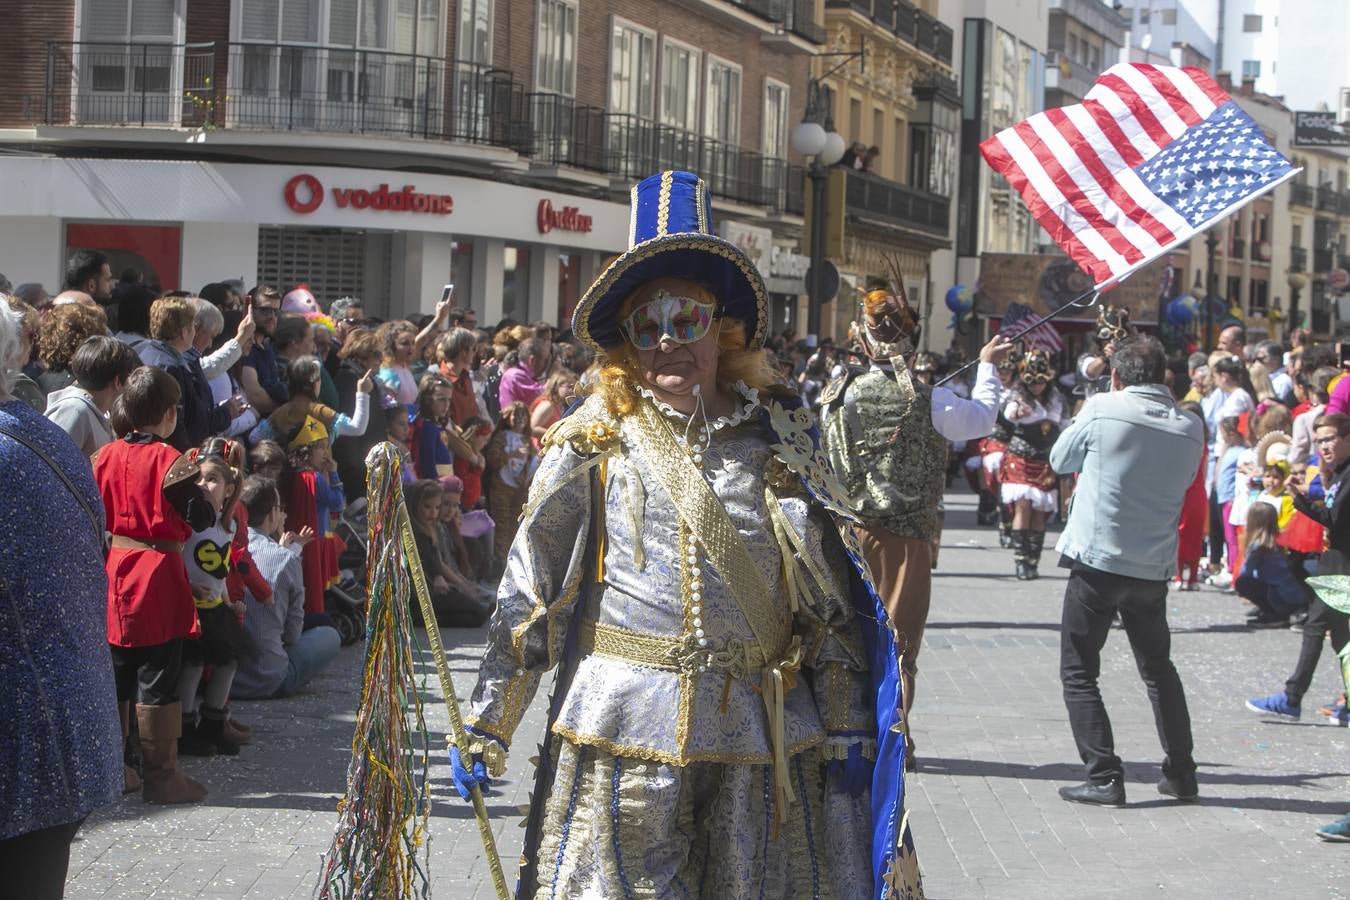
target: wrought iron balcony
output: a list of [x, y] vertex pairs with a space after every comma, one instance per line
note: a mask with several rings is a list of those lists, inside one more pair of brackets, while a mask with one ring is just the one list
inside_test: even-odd
[[44, 96], [34, 119], [49, 125], [157, 126], [356, 134], [493, 144], [529, 154], [531, 126], [526, 91], [508, 70], [435, 58], [388, 52], [275, 44], [231, 43], [184, 45], [51, 42], [48, 47]]
[[1325, 211], [1336, 212], [1339, 207], [1339, 200], [1336, 189], [1328, 185], [1323, 185], [1318, 189], [1316, 199], [1315, 208], [1320, 211]]
[[1290, 247], [1290, 270], [1293, 272], [1307, 272], [1307, 267], [1308, 253], [1305, 247], [1295, 245]]
[[826, 8], [850, 10], [888, 30], [907, 43], [949, 65], [952, 63], [953, 41], [952, 29], [906, 0], [826, 0]]
[[741, 7], [767, 21], [784, 26], [786, 30], [816, 44], [824, 44], [826, 37], [824, 27], [815, 21], [815, 0], [727, 0], [733, 5]]
[[1291, 204], [1312, 207], [1314, 203], [1315, 189], [1310, 185], [1298, 182], [1294, 182], [1291, 187]]
[[849, 169], [847, 173], [845, 189], [845, 205], [848, 212], [927, 232], [932, 236], [947, 239], [951, 199], [887, 180], [876, 175]]
[[1323, 274], [1329, 272], [1334, 266], [1335, 260], [1335, 256], [1332, 251], [1325, 249], [1318, 249], [1314, 251], [1313, 258], [1314, 272]]
[[268, 44], [213, 44], [191, 45], [52, 43], [48, 48], [45, 93], [26, 102], [32, 122], [49, 125], [142, 126], [370, 135], [428, 141], [470, 142], [508, 148], [539, 163], [585, 169], [634, 180], [671, 167], [699, 172], [717, 198], [799, 215], [802, 209], [801, 167], [741, 147], [634, 116], [615, 114], [551, 93], [527, 93], [509, 70], [405, 54]]

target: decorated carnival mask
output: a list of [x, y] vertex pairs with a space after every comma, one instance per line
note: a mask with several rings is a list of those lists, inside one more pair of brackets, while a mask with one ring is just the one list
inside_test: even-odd
[[861, 295], [859, 305], [860, 316], [857, 331], [867, 354], [874, 359], [888, 359], [909, 354], [914, 350], [921, 328], [917, 318], [909, 303], [902, 283], [895, 281], [892, 290], [880, 289], [868, 291]]
[[1055, 376], [1055, 371], [1047, 352], [1039, 349], [1033, 349], [1026, 352], [1021, 361], [1019, 369], [1021, 379], [1025, 384], [1047, 383], [1053, 380]]
[[651, 299], [634, 310], [623, 322], [623, 329], [630, 342], [639, 350], [649, 350], [657, 348], [662, 340], [668, 338], [678, 344], [693, 343], [707, 334], [713, 321], [715, 306], [693, 298], [676, 295], [663, 290], [657, 290]]
[[1133, 335], [1134, 331], [1130, 324], [1128, 308], [1123, 307], [1105, 306], [1099, 307], [1097, 322], [1094, 332], [1094, 336], [1098, 342], [1104, 345], [1109, 342], [1122, 340]]

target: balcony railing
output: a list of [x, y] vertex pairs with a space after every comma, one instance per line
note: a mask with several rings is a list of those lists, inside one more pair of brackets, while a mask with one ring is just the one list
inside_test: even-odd
[[815, 21], [815, 0], [728, 0], [733, 4], [741, 7], [768, 21], [783, 25], [787, 30], [816, 44], [824, 44], [826, 37], [825, 29]]
[[1339, 200], [1336, 190], [1332, 187], [1328, 185], [1323, 185], [1318, 189], [1316, 199], [1315, 208], [1320, 211], [1327, 211], [1336, 212], [1339, 207]]
[[953, 39], [952, 29], [906, 0], [826, 0], [827, 8], [851, 10], [890, 31], [909, 44], [949, 65], [952, 61]]
[[1339, 192], [1339, 214], [1342, 216], [1350, 216], [1350, 191], [1343, 190]]
[[1294, 182], [1291, 187], [1291, 204], [1312, 207], [1314, 202], [1315, 192], [1314, 188], [1310, 185], [1298, 182]]
[[948, 232], [950, 199], [894, 182], [872, 174], [848, 170], [845, 188], [845, 205], [848, 211], [886, 220], [892, 223], [921, 229], [944, 239]]
[[1290, 270], [1293, 272], [1306, 272], [1308, 255], [1305, 247], [1295, 245], [1290, 247]]
[[508, 70], [404, 54], [269, 44], [98, 44], [53, 42], [48, 48], [45, 93], [24, 102], [33, 122], [47, 125], [140, 126], [375, 135], [429, 141], [469, 142], [504, 147], [541, 164], [570, 166], [634, 180], [668, 168], [699, 172], [717, 198], [799, 215], [803, 208], [802, 168], [751, 150], [636, 116], [612, 113], [559, 95], [527, 92]]
[[1325, 273], [1330, 271], [1334, 267], [1335, 257], [1331, 250], [1319, 249], [1314, 251], [1313, 257], [1314, 271], [1317, 273]]

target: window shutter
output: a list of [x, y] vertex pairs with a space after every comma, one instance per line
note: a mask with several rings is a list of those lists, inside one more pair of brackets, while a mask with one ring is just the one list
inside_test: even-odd
[[307, 43], [317, 43], [317, 16], [315, 6], [319, 0], [285, 0], [282, 8], [281, 31], [282, 40]]
[[273, 42], [278, 41], [278, 21], [280, 0], [241, 0], [241, 38], [245, 40], [257, 40]]
[[330, 32], [329, 39], [331, 44], [348, 47], [355, 46], [356, 40], [357, 16], [357, 0], [330, 0]]
[[125, 41], [129, 40], [128, 25], [128, 12], [129, 0], [84, 0], [82, 20], [82, 39], [87, 40], [106, 40]]
[[131, 33], [133, 39], [154, 38], [173, 39], [176, 0], [132, 0]]

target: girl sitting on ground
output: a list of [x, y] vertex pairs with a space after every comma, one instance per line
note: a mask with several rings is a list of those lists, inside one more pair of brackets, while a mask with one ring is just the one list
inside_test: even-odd
[[1234, 585], [1239, 595], [1253, 604], [1256, 608], [1247, 621], [1254, 627], [1287, 627], [1290, 615], [1307, 605], [1310, 598], [1307, 588], [1295, 577], [1282, 548], [1277, 545], [1279, 514], [1277, 507], [1268, 502], [1256, 502], [1248, 509], [1245, 536], [1244, 560], [1241, 571]]
[[[407, 490], [407, 503], [420, 559], [430, 592], [437, 625], [441, 627], [479, 627], [487, 621], [493, 610], [493, 598], [483, 589], [469, 581], [448, 562], [446, 550], [442, 547], [439, 526], [444, 493], [438, 481], [430, 479], [417, 480]], [[414, 621], [423, 622], [420, 606], [414, 606]]]

